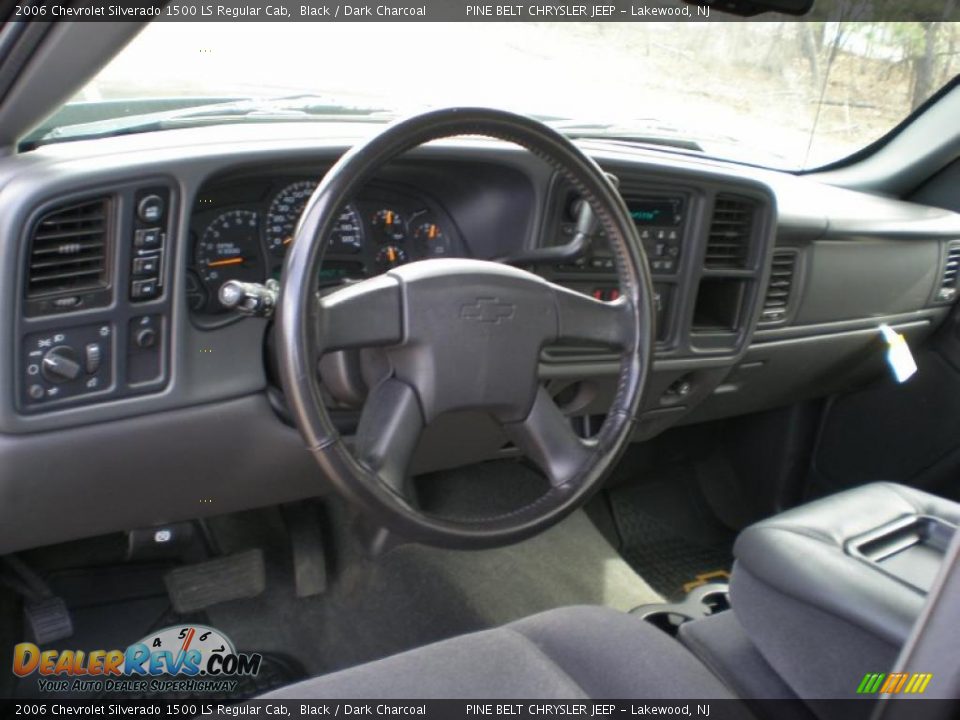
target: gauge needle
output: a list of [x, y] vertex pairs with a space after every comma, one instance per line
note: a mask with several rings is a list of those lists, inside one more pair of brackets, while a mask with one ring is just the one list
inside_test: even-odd
[[435, 239], [437, 231], [437, 226], [435, 225], [431, 225], [428, 234], [430, 240]]
[[236, 257], [219, 260], [208, 262], [208, 267], [217, 267], [241, 264], [244, 262], [244, 257]]
[[293, 237], [291, 236], [286, 238], [285, 238], [282, 243], [284, 246], [288, 245], [293, 241]]
[[394, 248], [390, 247], [387, 250], [387, 252], [388, 258], [390, 262], [394, 262], [396, 259], [396, 252]]

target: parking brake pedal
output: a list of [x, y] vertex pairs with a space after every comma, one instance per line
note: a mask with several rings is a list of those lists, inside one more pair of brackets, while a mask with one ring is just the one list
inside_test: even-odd
[[185, 614], [205, 609], [213, 605], [227, 601], [255, 597], [264, 591], [266, 582], [263, 553], [261, 549], [254, 549], [203, 562], [179, 567], [169, 572], [164, 579], [173, 607], [177, 612]]
[[71, 615], [63, 598], [56, 596], [46, 582], [15, 555], [9, 555], [3, 558], [6, 569], [5, 582], [24, 598], [24, 620], [38, 645], [49, 644], [72, 636], [74, 632]]
[[63, 598], [55, 596], [51, 596], [41, 600], [24, 603], [24, 617], [38, 645], [44, 645], [71, 637], [74, 632], [71, 615]]

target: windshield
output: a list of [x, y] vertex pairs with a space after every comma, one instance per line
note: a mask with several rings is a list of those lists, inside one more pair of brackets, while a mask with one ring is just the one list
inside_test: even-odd
[[[486, 105], [536, 116], [577, 137], [608, 137], [786, 169], [807, 169], [841, 159], [884, 135], [957, 71], [959, 31], [955, 23], [811, 23], [799, 22], [659, 23], [192, 23], [152, 23], [63, 108], [34, 133], [33, 142], [206, 123], [362, 117], [378, 121], [425, 108], [453, 105]], [[202, 106], [203, 112], [190, 112], [189, 105]]]

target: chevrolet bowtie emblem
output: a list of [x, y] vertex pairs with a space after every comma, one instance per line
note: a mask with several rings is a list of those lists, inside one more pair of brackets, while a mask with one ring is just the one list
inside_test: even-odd
[[475, 303], [461, 305], [460, 318], [467, 320], [474, 320], [479, 322], [499, 324], [501, 321], [513, 318], [516, 309], [514, 304], [500, 302], [498, 298], [478, 298]]

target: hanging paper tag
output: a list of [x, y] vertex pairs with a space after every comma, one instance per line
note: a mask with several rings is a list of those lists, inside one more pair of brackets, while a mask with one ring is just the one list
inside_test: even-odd
[[915, 360], [904, 336], [898, 333], [888, 325], [882, 324], [879, 329], [887, 346], [887, 361], [897, 382], [904, 383], [917, 372], [917, 366]]

